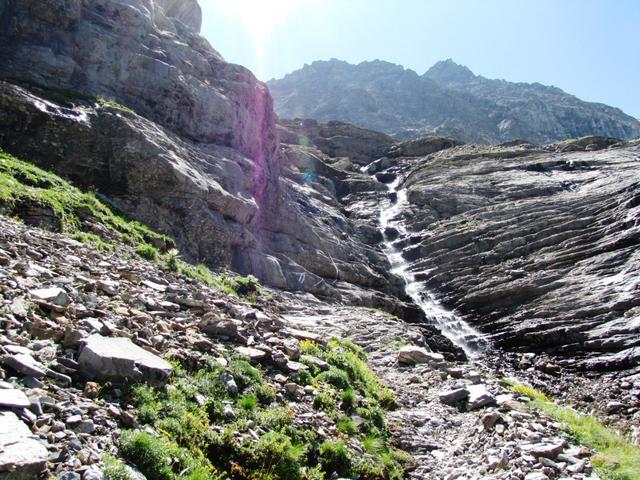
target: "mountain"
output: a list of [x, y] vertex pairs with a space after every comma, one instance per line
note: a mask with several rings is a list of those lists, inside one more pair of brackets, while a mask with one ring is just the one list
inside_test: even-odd
[[334, 59], [327, 61], [317, 61], [280, 79], [267, 82], [273, 97], [277, 114], [283, 118], [311, 118], [321, 121], [345, 121], [386, 133], [400, 139], [416, 138], [428, 134], [448, 136], [467, 142], [494, 144], [521, 138], [540, 144], [588, 135], [599, 135], [627, 139], [640, 136], [640, 122], [616, 108], [602, 104], [585, 102], [557, 88], [538, 84], [518, 83], [487, 79], [450, 60], [438, 62], [422, 75], [398, 65], [378, 60], [353, 65], [343, 61]]

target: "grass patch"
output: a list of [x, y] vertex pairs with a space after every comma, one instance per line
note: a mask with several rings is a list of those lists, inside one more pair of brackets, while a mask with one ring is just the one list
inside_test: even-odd
[[529, 405], [542, 411], [562, 424], [564, 430], [573, 436], [578, 443], [595, 450], [597, 454], [592, 457], [592, 462], [596, 471], [602, 480], [634, 480], [640, 478], [640, 447], [633, 444], [623, 436], [602, 424], [598, 419], [591, 415], [585, 415], [569, 407], [559, 405], [549, 399], [545, 394], [530, 387], [516, 384], [512, 381], [506, 380], [513, 390], [526, 396], [530, 399]]
[[[146, 427], [144, 436], [129, 434], [121, 443], [120, 455], [143, 472], [151, 480], [171, 479], [189, 465], [214, 472], [235, 480], [318, 480], [329, 477], [335, 471], [342, 475], [358, 475], [362, 478], [386, 480], [403, 478], [405, 458], [390, 446], [390, 439], [378, 390], [383, 388], [376, 379], [373, 385], [364, 385], [376, 378], [366, 367], [364, 351], [352, 344], [333, 341], [325, 348], [306, 342], [303, 347], [331, 364], [331, 370], [346, 387], [340, 389], [327, 382], [321, 371], [309, 377], [317, 392], [312, 402], [310, 397], [301, 400], [311, 402], [315, 410], [325, 412], [327, 425], [336, 427], [332, 436], [324, 441], [281, 400], [276, 404], [276, 391], [268, 382], [262, 369], [252, 365], [244, 358], [230, 355], [226, 368], [211, 360], [198, 370], [189, 371], [177, 365], [171, 382], [162, 388], [139, 384], [130, 389], [126, 401], [135, 406], [139, 423]], [[238, 391], [227, 391], [228, 376], [233, 376]], [[341, 370], [338, 364], [348, 365], [349, 371]], [[169, 461], [159, 453], [178, 459]]]
[[160, 258], [160, 254], [158, 250], [153, 245], [145, 244], [140, 244], [136, 249], [136, 253], [141, 256], [141, 257], [151, 261], [156, 261]]
[[132, 109], [115, 101], [106, 99], [102, 97], [99, 97], [96, 99], [99, 106], [102, 107], [110, 108], [124, 112], [131, 113], [136, 113]]
[[139, 222], [129, 220], [102, 202], [92, 193], [81, 191], [56, 175], [21, 160], [0, 150], [0, 212], [8, 216], [20, 218], [24, 223], [68, 234], [80, 241], [90, 243], [103, 250], [112, 249], [114, 244], [122, 243], [140, 248], [152, 247], [153, 245], [174, 246], [173, 240], [166, 236], [157, 233]]

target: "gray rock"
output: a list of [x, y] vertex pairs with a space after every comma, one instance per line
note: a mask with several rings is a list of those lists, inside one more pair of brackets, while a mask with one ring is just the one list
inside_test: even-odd
[[45, 469], [48, 453], [44, 445], [35, 438], [25, 424], [18, 419], [15, 414], [8, 412], [0, 412], [0, 477], [15, 480], [31, 480], [36, 477]]
[[561, 440], [553, 442], [546, 442], [534, 444], [529, 444], [521, 445], [520, 447], [522, 451], [536, 458], [541, 457], [551, 459], [555, 459], [564, 449], [566, 445], [566, 441]]
[[173, 369], [169, 363], [157, 356], [139, 347], [126, 338], [114, 338], [104, 337], [98, 334], [94, 334], [89, 337], [78, 358], [80, 372], [90, 379], [107, 380], [118, 382], [140, 382], [144, 381], [153, 384], [165, 382], [171, 374]]
[[442, 354], [429, 351], [424, 348], [412, 345], [407, 345], [400, 348], [397, 358], [399, 363], [410, 365], [420, 364], [425, 363], [434, 366], [442, 365], [444, 362], [444, 357]]
[[14, 389], [0, 389], [0, 407], [9, 408], [30, 408], [31, 403], [25, 393], [20, 390]]
[[466, 388], [469, 392], [469, 396], [467, 404], [467, 409], [470, 410], [481, 408], [485, 406], [491, 405], [496, 403], [495, 397], [488, 391], [486, 386], [482, 384], [478, 384], [474, 385], [470, 385]]
[[438, 393], [438, 397], [441, 402], [449, 405], [453, 405], [458, 403], [464, 400], [469, 397], [469, 391], [465, 388], [455, 388], [457, 389], [447, 390]]
[[20, 353], [16, 354], [8, 354], [3, 357], [3, 364], [24, 375], [30, 376], [39, 379], [44, 377], [46, 373], [46, 368], [39, 362], [34, 359], [31, 355], [24, 353]]
[[66, 291], [61, 288], [57, 287], [48, 288], [32, 290], [29, 292], [32, 297], [37, 300], [56, 305], [61, 307], [65, 307], [69, 305], [70, 299]]

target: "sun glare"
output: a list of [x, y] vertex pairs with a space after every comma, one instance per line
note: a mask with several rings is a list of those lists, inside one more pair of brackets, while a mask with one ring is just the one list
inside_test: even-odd
[[265, 44], [279, 25], [285, 22], [290, 13], [305, 2], [305, 0], [236, 0], [232, 1], [224, 0], [221, 4], [233, 15], [239, 18], [252, 39], [257, 55], [262, 56]]

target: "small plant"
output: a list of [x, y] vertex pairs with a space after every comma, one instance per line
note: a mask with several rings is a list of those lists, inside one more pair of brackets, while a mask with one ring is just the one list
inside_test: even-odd
[[340, 476], [345, 477], [351, 477], [353, 469], [354, 455], [343, 440], [331, 441], [327, 440], [321, 444], [319, 451], [319, 462], [327, 477], [330, 479], [335, 472]]
[[343, 370], [335, 367], [331, 367], [330, 369], [326, 371], [321, 373], [316, 377], [319, 382], [324, 382], [337, 388], [342, 390], [350, 387], [349, 375]]
[[171, 451], [176, 449], [164, 441], [145, 432], [126, 431], [122, 434], [119, 447], [120, 453], [125, 459], [138, 467], [148, 480], [172, 480], [174, 476], [170, 465]]
[[105, 480], [134, 480], [129, 470], [125, 464], [120, 460], [110, 455], [105, 455], [103, 458], [104, 467], [101, 469]]
[[355, 422], [349, 417], [343, 417], [338, 423], [338, 430], [343, 433], [350, 436], [357, 434], [357, 428]]
[[136, 249], [136, 253], [142, 257], [150, 261], [158, 261], [160, 255], [158, 251], [154, 246], [147, 244], [140, 244]]
[[341, 396], [342, 404], [342, 408], [347, 411], [350, 411], [354, 409], [356, 405], [357, 399], [356, 393], [351, 387], [342, 392]]
[[238, 400], [239, 407], [246, 411], [253, 412], [256, 408], [258, 401], [257, 396], [253, 394], [245, 395]]
[[246, 276], [237, 276], [233, 279], [233, 283], [235, 287], [235, 290], [239, 296], [245, 296], [259, 292], [260, 284], [257, 278], [252, 275]]
[[109, 100], [102, 97], [98, 97], [97, 102], [100, 107], [105, 107], [110, 108], [124, 112], [131, 113], [136, 113], [132, 109], [117, 102], [113, 100]]

